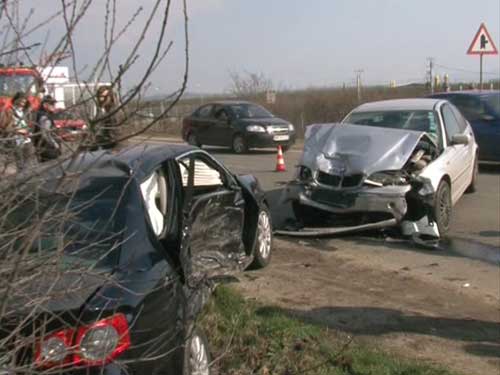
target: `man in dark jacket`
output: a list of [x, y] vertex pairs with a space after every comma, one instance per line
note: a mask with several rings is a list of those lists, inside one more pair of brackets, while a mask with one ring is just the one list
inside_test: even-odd
[[61, 147], [55, 133], [55, 127], [53, 119], [53, 115], [55, 110], [55, 105], [56, 101], [50, 96], [45, 96], [41, 102], [40, 109], [37, 114], [35, 126], [35, 144], [40, 162], [44, 162], [58, 158], [61, 154]]

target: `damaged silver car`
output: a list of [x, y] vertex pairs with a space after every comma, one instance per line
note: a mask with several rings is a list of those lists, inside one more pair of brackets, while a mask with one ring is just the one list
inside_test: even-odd
[[299, 231], [287, 231], [292, 235], [319, 235], [400, 225], [403, 235], [419, 238], [428, 237], [437, 238], [449, 231], [452, 208], [466, 190], [475, 191], [478, 169], [477, 158], [478, 148], [470, 125], [453, 105], [446, 101], [433, 99], [400, 99], [363, 104], [352, 111], [341, 123], [312, 125], [307, 128], [304, 150], [297, 169], [295, 180], [288, 185], [287, 191], [297, 218], [305, 227]]

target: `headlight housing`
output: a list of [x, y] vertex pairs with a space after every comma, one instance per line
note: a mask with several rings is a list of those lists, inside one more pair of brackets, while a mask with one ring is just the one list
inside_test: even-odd
[[400, 171], [385, 171], [381, 172], [377, 172], [373, 174], [364, 180], [364, 184], [378, 187], [394, 185], [399, 186], [408, 184], [408, 177], [404, 172]]
[[265, 133], [266, 131], [266, 130], [263, 126], [257, 125], [248, 125], [246, 128], [247, 131], [250, 132], [261, 133]]
[[290, 123], [289, 125], [288, 123], [288, 128], [289, 132], [294, 132], [294, 125]]
[[296, 178], [301, 181], [309, 181], [313, 179], [313, 174], [311, 169], [305, 166], [299, 166], [298, 165]]

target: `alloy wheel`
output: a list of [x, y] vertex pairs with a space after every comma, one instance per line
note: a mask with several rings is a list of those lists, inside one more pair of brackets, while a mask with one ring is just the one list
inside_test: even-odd
[[207, 348], [203, 339], [197, 333], [190, 339], [189, 362], [191, 371], [191, 375], [210, 375], [208, 353]]
[[234, 152], [240, 154], [240, 153], [244, 153], [246, 150], [246, 146], [244, 138], [240, 136], [236, 136], [233, 141], [233, 148]]
[[272, 233], [270, 219], [266, 211], [261, 211], [259, 215], [258, 226], [258, 236], [259, 246], [258, 250], [262, 258], [266, 259], [269, 257], [271, 250]]

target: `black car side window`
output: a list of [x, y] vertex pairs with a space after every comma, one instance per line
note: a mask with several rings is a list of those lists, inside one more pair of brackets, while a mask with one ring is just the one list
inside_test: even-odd
[[[202, 158], [194, 156], [194, 165], [193, 186], [194, 190], [193, 195], [196, 196], [216, 191], [224, 186], [224, 176], [220, 171]], [[178, 161], [180, 171], [182, 179], [182, 184], [184, 189], [188, 187], [190, 171], [189, 169], [190, 165], [190, 156], [183, 158]]]
[[199, 108], [195, 115], [200, 118], [206, 118], [210, 117], [212, 110], [213, 105], [207, 105], [203, 107]]
[[217, 106], [219, 107], [215, 107], [214, 112], [214, 116], [217, 120], [222, 121], [227, 121], [229, 117], [224, 107], [223, 107]]
[[445, 104], [442, 108], [442, 114], [446, 131], [448, 144], [450, 144], [452, 137], [457, 134], [461, 133], [460, 127], [457, 120], [454, 115], [452, 111], [450, 106]]

